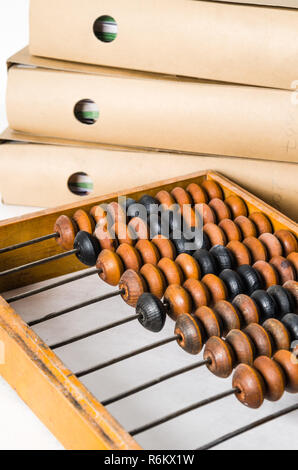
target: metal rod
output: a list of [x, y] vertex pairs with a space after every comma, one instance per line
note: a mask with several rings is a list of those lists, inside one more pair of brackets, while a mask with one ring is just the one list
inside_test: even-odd
[[115, 364], [119, 363], [123, 361], [144, 353], [160, 347], [175, 341], [180, 338], [178, 334], [174, 336], [166, 339], [137, 350], [135, 350], [129, 353], [111, 360], [106, 362], [99, 365], [83, 371], [74, 374], [79, 378], [83, 377], [103, 369]]
[[6, 299], [6, 302], [11, 303], [26, 299], [27, 298], [40, 294], [67, 284], [92, 276], [96, 274], [100, 274], [102, 270], [93, 269], [92, 270], [84, 271], [83, 273], [79, 274], [67, 279], [58, 281], [49, 285], [17, 295], [13, 297], [9, 298]]
[[74, 343], [88, 338], [104, 332], [116, 327], [118, 327], [133, 321], [137, 320], [139, 317], [139, 315], [133, 315], [117, 322], [105, 326], [77, 336], [71, 338], [62, 342], [54, 344], [55, 345], [49, 346], [52, 350], [54, 350]]
[[65, 309], [58, 312], [49, 314], [39, 319], [30, 322], [27, 324], [31, 327], [39, 324], [56, 318], [72, 312], [100, 302], [117, 296], [122, 294], [124, 292], [123, 289], [115, 292], [110, 293], [103, 296], [98, 297], [81, 303], [71, 307]]
[[59, 233], [54, 233], [30, 240], [26, 242], [20, 243], [13, 245], [0, 249], [0, 254], [3, 254], [9, 252], [14, 251], [18, 249], [26, 247], [45, 241], [55, 238], [59, 238]]
[[167, 422], [199, 408], [217, 401], [234, 394], [238, 392], [238, 388], [233, 388], [235, 389], [230, 390], [201, 401], [175, 412], [155, 421], [144, 426], [138, 428], [128, 433], [132, 436], [145, 432], [151, 429]]
[[107, 406], [131, 396], [152, 387], [160, 384], [166, 381], [181, 375], [208, 364], [211, 360], [204, 360], [191, 365], [180, 369], [162, 376], [144, 384], [134, 388], [128, 391], [101, 402], [103, 406]]
[[223, 436], [197, 449], [199, 451], [208, 450], [215, 447], [224, 442], [249, 431], [264, 424], [274, 420], [285, 415], [298, 410], [298, 404], [289, 407], [272, 414], [266, 417], [251, 423], [245, 426]]
[[31, 268], [37, 267], [50, 262], [65, 258], [74, 254], [78, 253], [78, 249], [73, 249], [73, 250], [40, 260], [30, 263], [26, 265], [20, 266], [6, 271], [0, 272], [0, 277], [6, 276], [12, 274]]

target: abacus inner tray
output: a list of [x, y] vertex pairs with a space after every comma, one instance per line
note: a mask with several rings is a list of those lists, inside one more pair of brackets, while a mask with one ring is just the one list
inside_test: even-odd
[[[138, 321], [132, 321], [110, 330], [89, 336], [89, 331], [100, 330], [109, 324], [134, 315], [135, 311], [118, 297], [90, 305], [38, 324], [38, 319], [52, 313], [115, 291], [95, 274], [10, 304], [4, 300], [73, 276], [84, 268], [74, 255], [5, 276], [1, 276], [0, 321], [1, 358], [0, 373], [67, 449], [108, 449], [113, 450], [143, 449], [196, 449], [221, 436], [275, 413], [281, 412], [279, 419], [237, 436], [218, 447], [228, 449], [297, 449], [297, 394], [285, 393], [279, 402], [266, 401], [258, 411], [245, 407], [231, 394], [232, 378], [222, 379], [211, 374], [207, 367], [195, 368], [203, 358], [202, 354], [195, 356], [189, 355], [173, 342], [166, 344], [167, 338], [173, 337], [174, 323], [169, 317], [162, 332], [155, 334], [141, 327]], [[178, 186], [185, 188], [192, 182], [200, 184], [207, 179], [218, 182], [225, 196], [238, 195], [245, 201], [249, 214], [262, 211], [270, 220], [274, 230], [288, 229], [297, 237], [298, 225], [227, 179], [213, 172], [201, 172], [179, 179], [169, 180], [98, 199], [94, 198], [81, 204], [73, 204], [6, 221], [0, 223], [0, 248], [52, 233], [56, 219], [63, 214], [71, 217], [79, 207], [88, 212], [93, 206], [103, 202], [108, 203], [123, 195], [139, 200], [144, 194], [154, 195], [162, 189], [169, 191]], [[14, 251], [0, 254], [1, 272], [64, 252], [54, 240], [50, 239]], [[149, 350], [103, 368], [96, 367], [141, 348]], [[227, 391], [228, 396], [193, 410], [191, 405]], [[152, 386], [109, 404], [110, 399], [150, 382]], [[174, 418], [142, 432], [136, 432], [143, 426], [169, 415]], [[150, 351], [150, 344], [165, 340], [165, 345]], [[81, 335], [81, 340], [64, 345], [65, 341]], [[189, 412], [180, 415], [178, 411], [189, 407]], [[184, 368], [185, 372], [176, 376], [174, 372]], [[283, 409], [294, 411], [282, 416]], [[161, 379], [173, 372], [173, 376], [166, 380]], [[79, 372], [91, 369], [90, 373], [84, 375]]]

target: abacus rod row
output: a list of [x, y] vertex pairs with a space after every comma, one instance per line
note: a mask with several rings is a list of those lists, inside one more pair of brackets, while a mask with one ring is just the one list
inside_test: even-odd
[[128, 433], [132, 436], [136, 436], [134, 435], [140, 434], [160, 425], [172, 420], [181, 416], [197, 409], [235, 394], [238, 393], [238, 389], [235, 388], [230, 390], [214, 396], [201, 401], [182, 409], [168, 415], [162, 418], [152, 422], [144, 426], [138, 428]]
[[51, 320], [64, 315], [75, 311], [86, 307], [97, 303], [117, 296], [122, 294], [124, 290], [121, 290], [114, 292], [86, 301], [76, 305], [54, 313], [49, 314], [39, 319], [32, 321], [28, 323], [28, 326], [32, 327], [44, 322]]
[[117, 322], [112, 323], [114, 324], [109, 324], [105, 326], [86, 333], [71, 338], [62, 342], [52, 345], [48, 346], [53, 350], [72, 344], [88, 338], [95, 335], [102, 333], [116, 327], [118, 327], [133, 321], [137, 320], [139, 317], [139, 315], [133, 315]]
[[43, 287], [20, 294], [10, 298], [7, 298], [6, 301], [7, 303], [11, 303], [31, 297], [48, 291], [59, 287], [85, 278], [90, 277], [96, 274], [100, 274], [102, 270], [93, 269], [91, 270], [85, 271], [82, 273], [67, 279], [58, 281], [47, 286]]
[[292, 412], [298, 410], [298, 404], [294, 405], [279, 411], [261, 419], [251, 423], [234, 431], [223, 436], [197, 449], [198, 451], [209, 450], [217, 446], [222, 443], [242, 434], [247, 432], [260, 426]]
[[175, 341], [181, 337], [178, 335], [173, 335], [175, 336], [160, 341], [156, 343], [152, 344], [118, 357], [106, 362], [99, 365], [83, 371], [74, 374], [79, 378], [86, 376], [103, 369], [121, 362], [123, 361], [144, 353], [155, 349], [168, 344]]
[[210, 362], [207, 360], [201, 361], [175, 371], [159, 377], [151, 381], [123, 393], [101, 402], [103, 406], [107, 406], [131, 396], [143, 391], [147, 389], [160, 384], [166, 381], [201, 367], [208, 364]]
[[59, 233], [54, 233], [30, 240], [26, 242], [20, 243], [13, 245], [0, 249], [0, 254], [2, 254], [17, 250], [18, 249], [24, 248], [38, 243], [49, 240], [55, 238], [59, 238]]
[[6, 271], [0, 272], [0, 277], [6, 276], [12, 274], [28, 269], [43, 265], [52, 261], [56, 261], [57, 260], [62, 259], [75, 254], [78, 253], [78, 249], [73, 249], [73, 250], [40, 260], [21, 266], [11, 269]]

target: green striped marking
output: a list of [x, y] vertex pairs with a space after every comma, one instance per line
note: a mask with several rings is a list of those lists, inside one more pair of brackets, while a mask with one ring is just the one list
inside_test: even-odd
[[81, 172], [73, 174], [69, 179], [68, 182], [68, 187], [71, 192], [77, 195], [82, 196], [87, 196], [93, 191], [94, 187], [93, 183], [90, 177], [86, 174], [82, 172]]
[[74, 113], [76, 118], [81, 122], [85, 124], [91, 125], [95, 123], [99, 118], [100, 115], [98, 107], [95, 102], [89, 99], [85, 99], [78, 102], [75, 107]]
[[113, 17], [106, 15], [104, 15], [100, 17], [95, 21], [93, 30], [95, 35], [100, 41], [108, 43], [113, 42], [116, 38], [118, 34], [118, 27], [117, 23]]

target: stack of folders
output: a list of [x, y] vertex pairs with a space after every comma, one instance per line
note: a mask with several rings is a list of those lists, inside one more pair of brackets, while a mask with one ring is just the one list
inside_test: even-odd
[[219, 171], [297, 220], [298, 136], [298, 10], [283, 1], [264, 1], [262, 5], [247, 4], [192, 0], [100, 0], [31, 0], [30, 23], [30, 46], [8, 60], [7, 114], [10, 128], [4, 132], [0, 149], [0, 189], [6, 202], [45, 206], [78, 200], [91, 194], [96, 196], [167, 178], [207, 169]]

